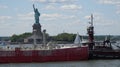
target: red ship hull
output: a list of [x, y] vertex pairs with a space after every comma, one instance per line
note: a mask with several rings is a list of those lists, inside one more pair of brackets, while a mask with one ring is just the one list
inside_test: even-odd
[[74, 48], [70, 48], [62, 49], [48, 50], [23, 50], [25, 51], [21, 50], [9, 51], [0, 51], [0, 63], [22, 63], [37, 62], [48, 62], [63, 61], [72, 61], [87, 60], [88, 58], [88, 47], [78, 47]]

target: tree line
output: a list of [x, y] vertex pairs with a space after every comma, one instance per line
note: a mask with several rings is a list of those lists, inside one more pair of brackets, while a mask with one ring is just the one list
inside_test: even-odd
[[[76, 35], [77, 34], [69, 33], [61, 33], [55, 36], [50, 36], [49, 34], [45, 34], [47, 35], [47, 41], [54, 41], [60, 42], [64, 43], [62, 42], [67, 43], [73, 43], [75, 39]], [[17, 35], [15, 34], [10, 37], [11, 42], [23, 42], [25, 38], [26, 38], [32, 35], [32, 33], [22, 33], [24, 34]], [[94, 39], [98, 41], [105, 40], [106, 36], [109, 36], [107, 35], [97, 35], [93, 38], [96, 38]], [[112, 36], [111, 34], [110, 39], [113, 40], [120, 40], [120, 36]], [[83, 39], [88, 39], [88, 36], [85, 36], [81, 35]]]

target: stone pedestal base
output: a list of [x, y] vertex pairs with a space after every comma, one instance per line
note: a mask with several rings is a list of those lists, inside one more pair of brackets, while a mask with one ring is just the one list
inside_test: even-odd
[[[36, 23], [33, 25], [33, 29], [32, 36], [31, 36], [27, 38], [28, 42], [28, 43], [38, 44], [42, 44], [43, 42], [43, 35], [41, 31], [41, 27], [40, 23]], [[35, 42], [36, 42], [37, 43], [35, 43]]]

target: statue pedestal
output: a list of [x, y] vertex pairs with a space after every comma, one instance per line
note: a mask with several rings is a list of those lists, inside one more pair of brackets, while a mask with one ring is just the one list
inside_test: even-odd
[[42, 35], [41, 28], [41, 27], [40, 23], [35, 23], [33, 26], [33, 32], [32, 33], [39, 36], [40, 35]]
[[42, 44], [43, 42], [43, 35], [41, 31], [41, 27], [40, 23], [34, 23], [33, 25], [33, 29], [32, 36], [28, 37], [27, 40], [28, 38], [28, 43], [37, 44]]

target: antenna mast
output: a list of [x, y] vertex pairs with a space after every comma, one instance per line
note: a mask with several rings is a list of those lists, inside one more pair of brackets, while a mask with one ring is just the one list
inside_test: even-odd
[[93, 14], [91, 14], [91, 26], [93, 26]]
[[88, 38], [89, 42], [89, 48], [92, 49], [93, 49], [94, 41], [94, 32], [93, 19], [93, 14], [91, 14], [91, 18], [90, 25], [87, 29]]

